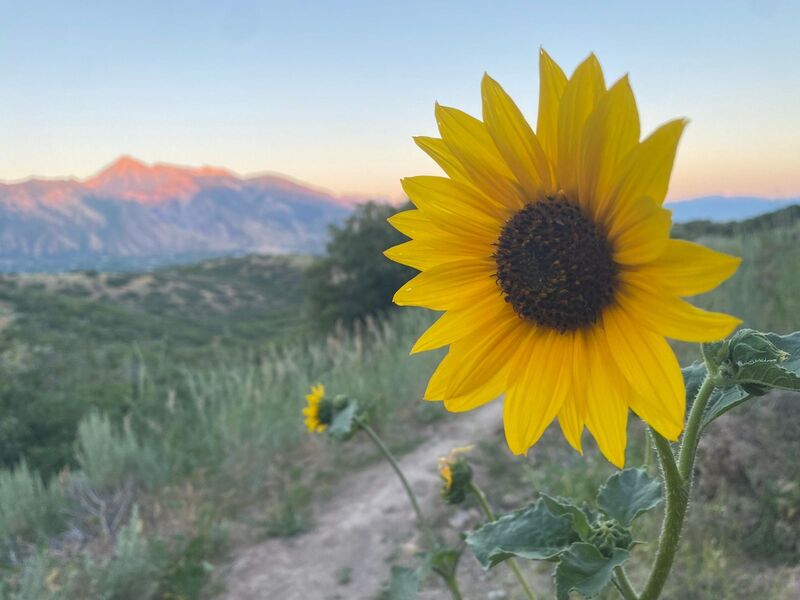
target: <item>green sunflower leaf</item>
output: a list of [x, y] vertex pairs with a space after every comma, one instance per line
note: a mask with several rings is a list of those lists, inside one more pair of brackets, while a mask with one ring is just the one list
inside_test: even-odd
[[[763, 333], [746, 329], [738, 332], [731, 338], [727, 346], [725, 359], [720, 363], [720, 375], [730, 386], [715, 389], [710, 398], [700, 426], [704, 429], [714, 420], [733, 408], [756, 396], [761, 396], [773, 388], [800, 392], [800, 332], [782, 336], [774, 333]], [[687, 402], [691, 404], [705, 376], [705, 366], [701, 363], [696, 363], [683, 370], [686, 386]]]
[[534, 504], [500, 517], [495, 521], [485, 524], [468, 535], [465, 540], [482, 566], [488, 569], [513, 556], [534, 560], [552, 560], [580, 538], [573, 527], [571, 518], [566, 515], [554, 515], [541, 499]]
[[391, 576], [387, 592], [387, 596], [388, 600], [413, 600], [417, 597], [423, 582], [427, 574], [425, 569], [421, 568], [413, 568], [398, 566], [393, 566], [391, 570]]
[[662, 500], [661, 483], [657, 480], [650, 477], [644, 469], [638, 468], [627, 468], [612, 475], [600, 488], [597, 498], [597, 505], [604, 512], [625, 527], [629, 527], [634, 519], [640, 514], [657, 506]]
[[570, 546], [568, 550], [561, 555], [559, 563], [555, 571], [556, 595], [557, 600], [568, 600], [570, 593], [575, 591], [587, 598], [592, 598], [598, 595], [611, 581], [614, 568], [623, 564], [629, 557], [628, 551], [620, 548], [615, 549], [611, 557], [604, 556], [598, 549], [589, 543], [578, 542]]
[[432, 551], [424, 555], [426, 566], [439, 574], [450, 577], [454, 577], [463, 549], [463, 545], [460, 549], [445, 547], [439, 547]]
[[573, 527], [583, 541], [587, 540], [591, 533], [591, 527], [588, 515], [570, 499], [559, 497], [554, 497], [541, 493], [541, 499], [544, 503], [550, 512], [557, 516], [565, 515], [570, 518]]
[[339, 440], [347, 440], [354, 434], [357, 428], [357, 419], [359, 412], [359, 405], [357, 401], [353, 399], [348, 399], [342, 396], [335, 399], [335, 415], [328, 429], [328, 433], [333, 437]]

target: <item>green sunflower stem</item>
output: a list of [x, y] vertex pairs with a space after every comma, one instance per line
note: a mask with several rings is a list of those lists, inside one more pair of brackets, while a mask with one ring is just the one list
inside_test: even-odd
[[702, 418], [709, 399], [716, 385], [716, 379], [709, 368], [709, 373], [699, 389], [690, 413], [682, 440], [677, 463], [669, 442], [655, 431], [651, 429], [651, 433], [662, 470], [666, 490], [664, 520], [654, 563], [648, 580], [638, 600], [655, 600], [660, 596], [674, 561], [677, 550], [690, 496], [697, 447], [699, 440]]
[[444, 579], [453, 600], [463, 600], [463, 597], [460, 591], [457, 581], [454, 577], [448, 577]]
[[625, 600], [638, 600], [639, 597], [629, 579], [626, 572], [622, 566], [614, 567], [615, 584]]
[[652, 465], [653, 455], [653, 445], [650, 434], [649, 430], [646, 426], [644, 429], [644, 444], [643, 467], [646, 471], [650, 471]]
[[[477, 500], [480, 507], [489, 523], [496, 520], [496, 516], [493, 511], [484, 492], [472, 481], [470, 481], [468, 489], [473, 493]], [[536, 600], [536, 596], [521, 571], [518, 564], [514, 558], [510, 558], [506, 561], [520, 585], [523, 589], [526, 596], [529, 600]]]
[[416, 496], [394, 457], [375, 431], [362, 419], [356, 418], [357, 425], [367, 434], [384, 456], [398, 477], [408, 497], [414, 511], [416, 515], [419, 526], [425, 533], [432, 549], [438, 545], [436, 537], [426, 520], [422, 512], [418, 502]]

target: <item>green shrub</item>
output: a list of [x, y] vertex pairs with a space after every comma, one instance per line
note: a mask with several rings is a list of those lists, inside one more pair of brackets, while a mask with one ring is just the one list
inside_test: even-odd
[[78, 446], [76, 454], [76, 460], [87, 481], [97, 491], [112, 491], [122, 488], [128, 481], [146, 488], [156, 486], [164, 480], [163, 468], [158, 462], [152, 449], [141, 445], [127, 423], [119, 430], [113, 427], [108, 416], [97, 412], [92, 412], [81, 420], [78, 426]]
[[348, 325], [369, 315], [377, 315], [387, 310], [392, 304], [391, 300], [397, 289], [415, 274], [414, 270], [390, 261], [383, 256], [383, 252], [390, 247], [405, 242], [407, 238], [390, 226], [386, 219], [400, 210], [393, 206], [369, 202], [358, 206], [342, 227], [331, 226], [331, 240], [326, 246], [327, 253], [306, 271], [306, 293], [312, 318], [318, 326], [329, 330], [337, 321]]
[[30, 543], [42, 542], [61, 528], [62, 522], [62, 513], [65, 503], [61, 488], [56, 481], [47, 486], [38, 474], [31, 471], [23, 460], [14, 470], [0, 470], [0, 538], [6, 546], [13, 545], [18, 541]]
[[157, 553], [153, 551], [148, 541], [142, 534], [142, 522], [139, 518], [137, 506], [133, 508], [128, 524], [118, 531], [113, 556], [98, 573], [97, 584], [98, 597], [104, 600], [148, 600], [154, 597], [159, 585], [159, 577], [162, 566]]

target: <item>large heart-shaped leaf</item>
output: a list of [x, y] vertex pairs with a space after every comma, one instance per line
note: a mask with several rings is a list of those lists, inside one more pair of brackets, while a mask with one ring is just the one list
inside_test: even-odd
[[572, 520], [566, 515], [553, 515], [541, 499], [532, 505], [502, 516], [495, 521], [486, 524], [467, 535], [466, 541], [482, 566], [487, 569], [513, 556], [535, 560], [552, 560], [579, 538], [572, 525]]
[[556, 593], [557, 600], [568, 600], [571, 591], [576, 591], [588, 599], [597, 596], [611, 581], [615, 567], [623, 564], [629, 557], [628, 551], [617, 547], [611, 557], [604, 556], [598, 549], [587, 543], [579, 542], [570, 546], [568, 550], [560, 556], [560, 561], [555, 571]]
[[612, 475], [600, 488], [597, 498], [597, 505], [604, 512], [625, 527], [629, 527], [636, 516], [657, 506], [662, 500], [661, 483], [657, 480], [650, 477], [643, 468], [627, 468]]
[[591, 527], [588, 515], [570, 499], [559, 497], [554, 497], [541, 493], [541, 499], [547, 507], [550, 512], [557, 516], [565, 515], [570, 518], [574, 529], [581, 539], [585, 541], [589, 538], [591, 531]]

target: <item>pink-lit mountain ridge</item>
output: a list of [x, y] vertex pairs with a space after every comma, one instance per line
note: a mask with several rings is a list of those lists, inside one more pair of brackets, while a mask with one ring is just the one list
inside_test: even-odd
[[82, 268], [137, 268], [214, 256], [245, 253], [315, 253], [323, 250], [329, 224], [341, 222], [349, 212], [349, 202], [279, 176], [241, 177], [227, 170], [213, 167], [189, 168], [163, 164], [148, 165], [131, 157], [122, 157], [93, 177], [85, 180], [66, 179], [54, 180], [31, 179], [20, 183], [0, 184], [0, 271], [40, 271]]

